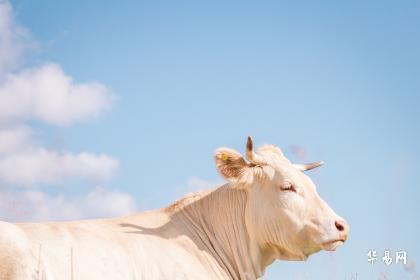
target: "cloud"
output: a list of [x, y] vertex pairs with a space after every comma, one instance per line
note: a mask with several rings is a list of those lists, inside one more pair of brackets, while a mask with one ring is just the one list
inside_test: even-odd
[[86, 195], [76, 196], [70, 197], [69, 195], [62, 193], [55, 195], [48, 194], [39, 190], [28, 190], [15, 192], [0, 190], [0, 220], [4, 220], [12, 222], [28, 221], [35, 222], [61, 220], [69, 220], [127, 215], [133, 213], [137, 210], [135, 201], [133, 197], [125, 193], [117, 191], [108, 191], [102, 188], [97, 187]]
[[37, 68], [25, 70], [17, 74], [7, 76], [4, 83], [0, 87], [0, 121], [5, 122], [33, 119], [42, 121], [49, 124], [62, 126], [71, 124], [73, 122], [98, 116], [103, 111], [109, 107], [113, 98], [110, 92], [106, 87], [99, 83], [75, 83], [72, 78], [65, 74], [59, 65], [50, 63]]
[[37, 187], [38, 184], [58, 184], [71, 180], [80, 179], [98, 183], [104, 182], [110, 180], [119, 168], [119, 159], [105, 154], [96, 155], [88, 152], [75, 153], [50, 150], [37, 145], [35, 140], [34, 133], [30, 127], [23, 125], [19, 126], [0, 128], [0, 182], [18, 185], [25, 187]]
[[0, 0], [0, 125], [32, 120], [37, 120], [51, 125], [66, 126], [75, 122], [96, 117], [110, 106], [115, 98], [109, 89], [101, 83], [94, 82], [78, 83], [65, 73], [57, 63], [45, 63], [37, 67], [15, 71], [23, 59], [25, 51], [37, 44], [31, 39], [28, 30], [16, 23], [13, 14], [12, 7], [8, 1]]
[[5, 76], [0, 79], [0, 182], [35, 187], [41, 183], [57, 184], [69, 179], [84, 179], [96, 181], [103, 181], [111, 178], [119, 166], [119, 161], [115, 158], [104, 154], [96, 155], [88, 152], [76, 153], [50, 150], [38, 145], [35, 139], [36, 134], [30, 126], [24, 123], [28, 121], [37, 120], [54, 126], [65, 126], [81, 120], [92, 118], [97, 116], [111, 105], [113, 96], [105, 86], [99, 83], [77, 83], [70, 76], [66, 75], [58, 64], [48, 63], [41, 66], [29, 69], [24, 69], [15, 73], [4, 73], [14, 68], [26, 48], [28, 32], [17, 24], [14, 19], [10, 2], [0, 0], [0, 75]]
[[26, 49], [30, 48], [32, 44], [29, 37], [29, 34], [26, 29], [18, 25], [14, 20], [12, 12], [12, 8], [9, 2], [7, 1], [0, 0], [0, 81], [2, 76], [15, 68], [19, 64]]
[[[111, 179], [119, 166], [119, 159], [108, 155], [86, 152], [76, 153], [64, 150], [54, 150], [43, 147], [36, 136], [42, 135], [42, 126], [33, 126], [33, 120], [52, 126], [68, 126], [81, 121], [95, 118], [111, 106], [115, 97], [105, 85], [97, 82], [77, 82], [56, 63], [43, 63], [36, 67], [19, 69], [25, 53], [37, 43], [30, 39], [30, 33], [15, 21], [12, 7], [8, 1], [0, 0], [0, 220], [19, 221], [37, 221], [102, 217], [127, 214], [136, 210], [135, 200], [129, 195], [118, 191], [108, 191], [102, 188], [91, 188], [98, 183]], [[66, 189], [61, 189], [59, 195], [43, 190], [46, 184], [57, 186], [65, 182], [72, 182], [80, 179], [88, 181], [91, 187], [86, 192], [75, 195]]]
[[178, 199], [185, 196], [185, 195], [198, 192], [203, 190], [207, 190], [223, 184], [223, 180], [210, 180], [204, 179], [197, 177], [191, 177], [187, 179], [186, 183], [180, 184], [174, 187], [174, 195], [173, 199]]
[[76, 154], [68, 153], [61, 153], [40, 148], [33, 151], [22, 153], [15, 153], [6, 157], [0, 158], [0, 180], [7, 183], [20, 184], [24, 186], [32, 186], [42, 183], [59, 183], [69, 179], [79, 178], [97, 181], [109, 180], [118, 168], [119, 164], [118, 160], [112, 157], [105, 155], [96, 155], [89, 153], [82, 153]]
[[8, 154], [12, 154], [23, 150], [30, 146], [31, 139], [33, 132], [28, 126], [20, 125], [19, 126], [3, 128], [0, 127], [0, 157]]

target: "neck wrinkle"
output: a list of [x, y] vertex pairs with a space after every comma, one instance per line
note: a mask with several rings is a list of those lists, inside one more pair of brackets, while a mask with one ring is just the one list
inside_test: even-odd
[[247, 199], [247, 194], [246, 190], [234, 188], [227, 184], [218, 188], [193, 202], [184, 206], [178, 211], [172, 213], [171, 218], [174, 221], [179, 221], [182, 228], [195, 236], [194, 242], [202, 245], [216, 261], [220, 268], [229, 279], [245, 279], [247, 280], [256, 279], [261, 276], [263, 269], [261, 261], [261, 253], [256, 243], [251, 241], [246, 225], [245, 218], [245, 211]]

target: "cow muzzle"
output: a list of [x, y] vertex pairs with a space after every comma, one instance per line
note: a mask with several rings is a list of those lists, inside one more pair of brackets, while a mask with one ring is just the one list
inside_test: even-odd
[[326, 250], [327, 251], [334, 251], [346, 241], [348, 237], [349, 227], [349, 226], [345, 220], [339, 219], [341, 220], [336, 220], [334, 223], [335, 228], [338, 234], [338, 238], [329, 240], [321, 244], [322, 249]]

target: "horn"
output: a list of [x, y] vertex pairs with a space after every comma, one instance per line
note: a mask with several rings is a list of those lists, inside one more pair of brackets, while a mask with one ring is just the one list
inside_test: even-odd
[[265, 165], [266, 163], [262, 157], [254, 152], [253, 149], [253, 141], [251, 137], [252, 136], [248, 136], [246, 148], [246, 157], [249, 162], [253, 165]]
[[320, 161], [311, 163], [303, 164], [293, 164], [294, 167], [302, 171], [305, 171], [313, 169], [320, 166], [324, 164], [324, 162], [323, 161]]

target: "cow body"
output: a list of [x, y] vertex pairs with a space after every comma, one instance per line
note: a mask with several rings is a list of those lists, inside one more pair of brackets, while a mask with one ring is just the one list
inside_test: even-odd
[[206, 262], [213, 267], [206, 267], [199, 259], [206, 256], [199, 251], [191, 240], [181, 235], [173, 239], [162, 238], [159, 234], [142, 233], [138, 228], [148, 224], [148, 219], [156, 223], [166, 215], [157, 213], [140, 214], [117, 219], [37, 224], [18, 224], [0, 223], [0, 246], [2, 250], [0, 261], [0, 279], [4, 280], [45, 279], [104, 279], [163, 279], [227, 279], [222, 270], [218, 275], [213, 272], [218, 263]]
[[317, 194], [315, 184], [302, 172], [316, 167], [321, 164], [294, 165], [284, 157], [279, 148], [272, 146], [264, 146], [255, 153], [252, 149], [252, 141], [249, 137], [247, 145], [247, 163], [239, 152], [224, 147], [216, 151], [215, 159], [218, 172], [229, 182], [213, 190], [188, 196], [165, 208], [121, 218], [36, 224], [32, 223], [15, 224], [0, 222], [0, 280], [95, 280], [168, 280], [252, 280], [263, 276], [266, 267], [276, 260], [306, 260], [308, 256], [322, 249], [333, 251], [347, 240], [348, 226]]
[[119, 218], [68, 222], [39, 223], [22, 223], [18, 224], [0, 223], [0, 246], [2, 250], [0, 257], [0, 279], [14, 280], [39, 279], [66, 279], [77, 280], [100, 279], [104, 280], [119, 279], [151, 279], [195, 279], [199, 280], [222, 279], [256, 279], [255, 273], [249, 262], [249, 240], [245, 228], [245, 222], [239, 211], [235, 212], [231, 208], [243, 210], [246, 199], [243, 190], [237, 190], [225, 185], [210, 192], [187, 197], [163, 209]]

